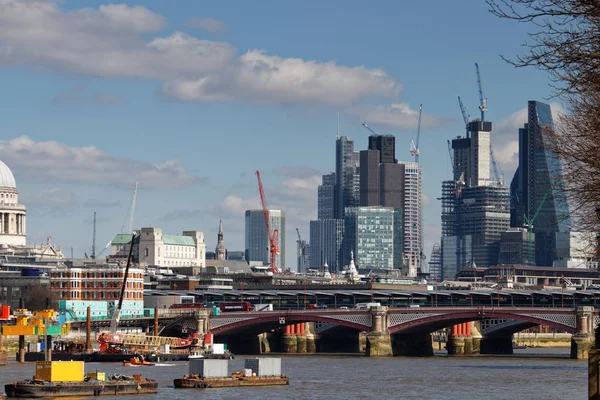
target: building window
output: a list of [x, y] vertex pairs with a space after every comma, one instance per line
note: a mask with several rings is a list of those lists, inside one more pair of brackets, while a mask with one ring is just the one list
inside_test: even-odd
[[144, 256], [147, 257], [148, 257], [149, 253], [149, 251], [147, 247], [146, 247], [144, 251]]

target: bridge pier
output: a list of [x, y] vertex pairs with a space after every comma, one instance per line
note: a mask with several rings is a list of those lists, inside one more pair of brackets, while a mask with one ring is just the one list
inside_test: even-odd
[[297, 339], [295, 329], [295, 323], [290, 325], [286, 325], [284, 334], [282, 335], [283, 345], [283, 352], [288, 353], [297, 353]]
[[571, 342], [571, 358], [581, 360], [588, 359], [590, 350], [593, 348], [595, 339], [594, 324], [595, 308], [590, 306], [579, 306], [577, 309], [577, 315], [576, 319], [577, 323], [576, 332], [572, 337]]
[[371, 307], [372, 321], [372, 331], [366, 335], [366, 356], [393, 356], [391, 337], [388, 330], [388, 320], [387, 315], [388, 307]]
[[317, 336], [314, 332], [314, 323], [305, 322], [306, 342], [306, 352], [309, 353], [316, 353], [316, 340]]
[[[466, 322], [454, 325], [453, 324], [451, 333], [448, 337], [448, 339], [446, 347], [449, 355], [467, 355], [478, 354], [480, 345], [480, 340], [481, 336], [476, 329], [473, 331], [474, 326], [472, 322]], [[473, 337], [473, 332], [477, 332], [478, 337], [477, 340]]]

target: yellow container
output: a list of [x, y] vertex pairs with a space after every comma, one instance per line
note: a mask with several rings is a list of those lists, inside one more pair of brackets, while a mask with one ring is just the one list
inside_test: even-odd
[[101, 381], [105, 381], [105, 372], [95, 372], [91, 373], [87, 373], [87, 375], [86, 375], [89, 379]]
[[49, 382], [82, 382], [84, 379], [84, 361], [36, 361], [36, 378]]

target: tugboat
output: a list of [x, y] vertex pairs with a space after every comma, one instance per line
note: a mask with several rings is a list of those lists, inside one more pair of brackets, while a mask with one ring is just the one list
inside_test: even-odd
[[189, 374], [174, 380], [174, 384], [175, 388], [196, 388], [200, 389], [229, 387], [260, 386], [289, 385], [289, 378], [281, 373], [281, 359], [277, 358], [257, 358], [245, 360], [245, 367], [243, 372], [238, 372], [228, 375], [228, 360], [208, 359], [197, 358], [189, 360]]
[[99, 372], [84, 375], [84, 363], [80, 361], [41, 361], [36, 363], [36, 373], [33, 379], [20, 381], [4, 385], [7, 397], [28, 397], [45, 398], [84, 396], [96, 396], [105, 395], [109, 396], [122, 395], [147, 394], [158, 392], [158, 381], [144, 378], [140, 375], [127, 376], [118, 374], [105, 375], [105, 373]]
[[123, 361], [123, 366], [153, 366], [156, 364], [146, 361], [143, 356], [138, 356], [140, 357], [134, 357], [132, 358], [128, 361]]

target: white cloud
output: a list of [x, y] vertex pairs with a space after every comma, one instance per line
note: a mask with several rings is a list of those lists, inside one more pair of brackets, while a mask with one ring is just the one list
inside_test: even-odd
[[199, 28], [207, 32], [215, 33], [222, 32], [227, 32], [230, 28], [222, 21], [218, 20], [214, 18], [206, 17], [192, 17], [186, 21], [186, 25], [192, 27]]
[[324, 104], [347, 105], [367, 97], [396, 97], [402, 86], [382, 70], [341, 66], [333, 62], [322, 63], [295, 58], [284, 58], [267, 54], [261, 50], [251, 50], [240, 56], [232, 44], [200, 39], [177, 31], [168, 36], [148, 38], [149, 34], [160, 31], [166, 23], [163, 17], [141, 6], [131, 7], [124, 4], [102, 6], [97, 9], [63, 10], [53, 1], [36, 1], [0, 0], [0, 65], [30, 65], [60, 71], [100, 77], [139, 78], [157, 80], [163, 84], [161, 93], [179, 100], [204, 102], [211, 101], [240, 100], [262, 103], [291, 104]]
[[[345, 112], [356, 117], [363, 123], [375, 125], [393, 129], [417, 129], [419, 112], [418, 109], [411, 109], [408, 103], [395, 103], [387, 105], [359, 106], [350, 107]], [[422, 128], [426, 129], [433, 128], [454, 122], [453, 118], [446, 118], [438, 117], [426, 114], [422, 114]]]
[[12, 170], [18, 179], [37, 182], [90, 183], [112, 185], [130, 188], [133, 181], [140, 180], [140, 188], [178, 188], [200, 182], [202, 178], [188, 175], [180, 160], [170, 160], [157, 164], [112, 156], [103, 152], [94, 146], [78, 147], [68, 145], [54, 141], [36, 142], [25, 135], [8, 141], [0, 141], [0, 157]]

